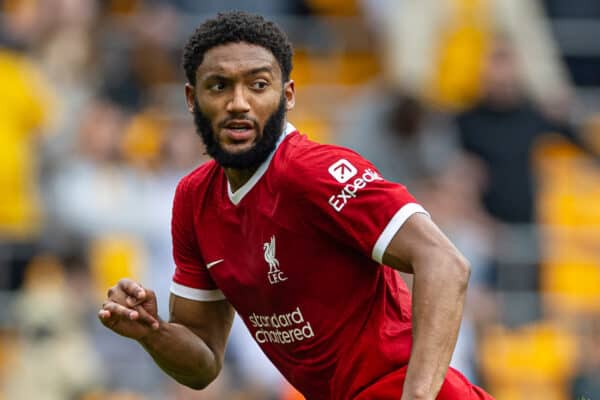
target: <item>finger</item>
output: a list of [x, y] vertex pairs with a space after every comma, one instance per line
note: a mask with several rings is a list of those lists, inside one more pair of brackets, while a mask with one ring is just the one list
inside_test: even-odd
[[98, 313], [98, 317], [101, 323], [105, 326], [112, 329], [113, 326], [117, 323], [118, 323], [118, 319], [117, 318], [113, 318], [113, 315], [107, 310], [101, 309]]
[[117, 284], [117, 285], [114, 286], [108, 289], [107, 293], [107, 297], [108, 301], [111, 301], [125, 306], [129, 305], [126, 302], [128, 295], [122, 287]]
[[147, 310], [142, 307], [144, 306], [137, 306], [136, 309], [139, 315], [138, 320], [145, 323], [152, 327], [154, 330], [158, 329], [160, 325], [158, 319], [150, 314]]
[[109, 312], [109, 318], [120, 318], [133, 320], [137, 320], [139, 317], [139, 312], [137, 311], [114, 302], [110, 301], [103, 304], [103, 310]]
[[146, 294], [144, 288], [138, 283], [130, 279], [125, 278], [118, 281], [117, 286], [122, 290], [129, 296], [136, 298], [138, 300], [144, 300]]
[[102, 322], [103, 321], [110, 319], [111, 315], [110, 311], [102, 309], [98, 311], [98, 316]]
[[140, 305], [146, 301], [145, 299], [141, 299], [141, 300], [131, 296], [127, 296], [126, 301], [126, 302], [129, 307], [134, 308]]

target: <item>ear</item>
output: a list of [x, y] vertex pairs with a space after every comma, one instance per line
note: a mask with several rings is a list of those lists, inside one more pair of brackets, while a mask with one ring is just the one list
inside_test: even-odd
[[187, 83], [185, 85], [185, 94], [188, 111], [192, 114], [194, 110], [195, 98], [195, 88], [191, 84]]
[[289, 111], [293, 109], [295, 105], [295, 84], [293, 80], [290, 80], [284, 84], [284, 95], [286, 99], [286, 110]]

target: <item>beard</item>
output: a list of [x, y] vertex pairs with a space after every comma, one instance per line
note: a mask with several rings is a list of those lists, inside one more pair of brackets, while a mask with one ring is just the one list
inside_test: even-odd
[[[245, 169], [256, 167], [263, 163], [274, 150], [278, 140], [283, 132], [283, 124], [286, 112], [285, 105], [285, 97], [282, 95], [278, 107], [267, 120], [261, 135], [258, 136], [252, 148], [241, 152], [232, 153], [223, 149], [218, 141], [215, 137], [211, 122], [200, 109], [199, 105], [196, 99], [194, 101], [194, 109], [193, 113], [196, 130], [203, 141], [207, 152], [217, 163], [226, 168]], [[248, 119], [245, 115], [235, 115], [222, 122], [225, 123], [230, 119]], [[259, 133], [257, 121], [251, 120], [254, 126], [255, 132]]]

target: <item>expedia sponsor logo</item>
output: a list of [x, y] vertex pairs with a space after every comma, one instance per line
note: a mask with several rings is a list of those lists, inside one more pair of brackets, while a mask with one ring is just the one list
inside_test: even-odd
[[348, 160], [344, 159], [340, 159], [329, 167], [328, 171], [334, 179], [341, 183], [345, 183], [349, 180], [356, 175], [357, 171], [356, 167], [349, 162]]
[[330, 197], [328, 203], [338, 212], [340, 212], [350, 200], [357, 197], [359, 191], [365, 187], [369, 183], [378, 180], [384, 180], [377, 172], [370, 169], [366, 169], [363, 174], [352, 182], [344, 186], [340, 193]]

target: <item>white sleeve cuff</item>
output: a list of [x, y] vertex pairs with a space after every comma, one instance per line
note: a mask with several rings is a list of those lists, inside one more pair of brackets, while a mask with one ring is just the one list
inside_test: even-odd
[[192, 300], [201, 301], [217, 301], [227, 299], [224, 295], [219, 289], [211, 290], [207, 290], [191, 288], [174, 282], [171, 282], [170, 292], [174, 294], [181, 297]]
[[380, 235], [375, 244], [372, 251], [372, 259], [381, 264], [384, 253], [392, 239], [396, 233], [408, 219], [411, 216], [416, 213], [422, 213], [429, 216], [429, 214], [421, 205], [414, 203], [407, 203], [396, 212]]

